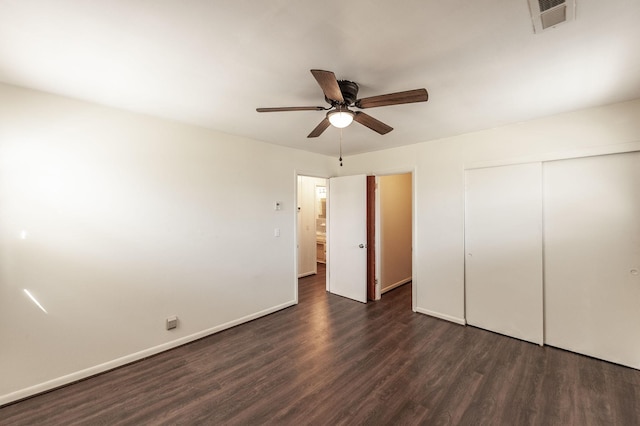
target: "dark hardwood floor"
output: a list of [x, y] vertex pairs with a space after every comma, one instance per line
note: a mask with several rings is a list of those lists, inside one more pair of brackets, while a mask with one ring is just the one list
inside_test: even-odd
[[640, 371], [548, 347], [542, 347], [471, 327], [461, 326], [411, 312], [411, 285], [406, 285], [385, 294], [381, 301], [363, 304], [325, 293], [323, 268], [318, 275], [299, 280], [299, 305], [130, 365], [0, 408], [0, 425], [151, 424], [322, 424], [350, 424], [573, 425], [640, 425]]

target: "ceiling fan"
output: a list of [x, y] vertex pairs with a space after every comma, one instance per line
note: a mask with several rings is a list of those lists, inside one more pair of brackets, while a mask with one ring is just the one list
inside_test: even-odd
[[291, 107], [257, 108], [257, 112], [309, 111], [307, 110], [328, 111], [325, 117], [308, 136], [309, 138], [318, 137], [331, 125], [341, 128], [348, 126], [353, 120], [383, 135], [390, 132], [393, 128], [363, 112], [349, 109], [354, 107], [360, 109], [419, 102], [424, 102], [428, 100], [428, 93], [424, 88], [357, 99], [359, 86], [354, 82], [346, 80], [337, 80], [333, 72], [313, 69], [311, 72], [324, 92], [325, 100], [331, 107], [313, 106]]

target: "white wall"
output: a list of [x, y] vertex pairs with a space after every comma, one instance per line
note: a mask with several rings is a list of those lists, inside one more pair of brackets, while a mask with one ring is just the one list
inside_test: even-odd
[[424, 143], [344, 158], [344, 166], [340, 171], [341, 175], [364, 173], [381, 174], [415, 168], [414, 191], [416, 230], [414, 274], [417, 311], [462, 323], [464, 319], [464, 170], [468, 166], [561, 158], [567, 152], [589, 153], [621, 150], [620, 143], [636, 146], [640, 138], [640, 99], [633, 101], [557, 115], [540, 119]]
[[[326, 176], [335, 173], [336, 159], [249, 140], [198, 128], [0, 84], [0, 404], [2, 404], [125, 363], [295, 303], [295, 169]], [[177, 330], [165, 331], [165, 318], [173, 314], [180, 318]], [[40, 302], [46, 313], [25, 294], [25, 288]], [[283, 201], [283, 210], [274, 211], [274, 201]], [[274, 227], [282, 230], [279, 238], [274, 237]]]

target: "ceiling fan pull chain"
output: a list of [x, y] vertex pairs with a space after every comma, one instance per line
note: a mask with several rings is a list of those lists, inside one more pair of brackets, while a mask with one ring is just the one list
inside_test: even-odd
[[341, 168], [343, 166], [342, 159], [342, 128], [340, 128], [340, 145], [339, 143], [340, 154], [339, 159]]

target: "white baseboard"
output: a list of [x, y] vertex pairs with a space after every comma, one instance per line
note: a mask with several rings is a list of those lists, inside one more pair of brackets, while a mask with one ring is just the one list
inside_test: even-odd
[[412, 277], [408, 277], [395, 283], [388, 286], [382, 289], [381, 290], [381, 294], [383, 294], [400, 286], [410, 282], [412, 281]]
[[312, 272], [307, 272], [299, 274], [298, 273], [298, 278], [301, 278], [317, 274], [317, 272], [310, 271]]
[[427, 315], [462, 325], [466, 325], [466, 321], [464, 318], [460, 318], [441, 313], [421, 308], [417, 307], [415, 310], [415, 312]]
[[223, 324], [168, 342], [94, 366], [29, 387], [0, 396], [0, 406], [42, 393], [93, 376], [140, 360], [177, 347], [216, 333], [270, 314], [297, 304], [294, 300]]

